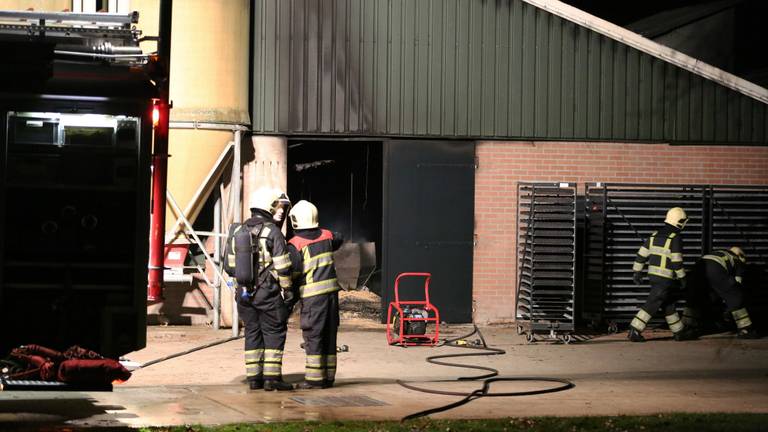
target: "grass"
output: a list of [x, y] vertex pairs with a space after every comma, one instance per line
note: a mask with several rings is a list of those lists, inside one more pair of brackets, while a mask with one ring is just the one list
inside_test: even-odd
[[142, 428], [141, 432], [346, 432], [357, 431], [380, 432], [426, 432], [430, 431], [453, 432], [464, 431], [487, 432], [514, 432], [518, 431], [537, 432], [579, 432], [604, 431], [608, 432], [631, 431], [654, 432], [663, 431], [686, 432], [715, 431], [768, 431], [768, 414], [662, 414], [647, 416], [587, 417], [542, 417], [495, 419], [491, 420], [438, 420], [424, 419], [402, 423], [396, 422], [354, 421], [277, 423], [273, 424], [237, 424], [218, 426], [188, 426], [149, 428]]

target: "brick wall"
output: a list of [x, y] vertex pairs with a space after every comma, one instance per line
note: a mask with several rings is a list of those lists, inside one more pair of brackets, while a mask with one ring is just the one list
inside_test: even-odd
[[568, 143], [546, 142], [483, 142], [477, 144], [478, 169], [476, 173], [475, 200], [475, 231], [478, 243], [474, 253], [473, 294], [477, 309], [475, 319], [479, 322], [497, 322], [514, 320], [514, 306], [517, 281], [516, 271], [516, 243], [517, 181], [561, 181], [578, 182], [581, 194], [585, 182], [618, 182], [768, 185], [768, 147], [700, 146], [671, 146], [663, 144]]

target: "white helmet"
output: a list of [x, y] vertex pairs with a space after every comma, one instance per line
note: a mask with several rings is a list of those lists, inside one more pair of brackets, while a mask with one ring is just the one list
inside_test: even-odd
[[289, 214], [292, 226], [295, 229], [301, 229], [318, 228], [318, 211], [315, 205], [305, 200], [301, 200], [294, 205]]
[[260, 187], [251, 193], [249, 201], [249, 209], [259, 209], [267, 211], [273, 214], [280, 198], [280, 192], [276, 189], [265, 187]]
[[685, 212], [682, 208], [678, 207], [673, 208], [669, 209], [666, 215], [665, 223], [676, 227], [682, 230], [685, 226], [688, 220], [688, 218]]
[[737, 246], [732, 246], [729, 250], [732, 254], [736, 256], [738, 259], [744, 263], [746, 263], [746, 259], [747, 259], [745, 254], [741, 248]]

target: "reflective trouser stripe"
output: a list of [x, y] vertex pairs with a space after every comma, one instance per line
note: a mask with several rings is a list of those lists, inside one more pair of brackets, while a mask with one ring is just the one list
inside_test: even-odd
[[639, 309], [636, 315], [630, 324], [631, 326], [640, 332], [644, 330], [648, 322], [653, 317], [643, 309]]
[[746, 308], [742, 308], [737, 310], [732, 311], [732, 315], [736, 323], [737, 329], [742, 329], [751, 326], [752, 324], [750, 317]]
[[281, 350], [269, 349], [265, 349], [264, 368], [264, 373], [263, 371], [265, 377], [277, 377], [281, 376], [282, 363], [283, 351]]
[[325, 379], [329, 381], [335, 381], [337, 356], [335, 355], [326, 355], [325, 358], [325, 363], [326, 367], [325, 372]]
[[677, 312], [666, 316], [665, 317], [666, 321], [670, 329], [673, 333], [677, 333], [683, 330], [684, 326]]
[[245, 351], [245, 357], [246, 373], [247, 377], [261, 376], [263, 372], [262, 364], [264, 359], [264, 349], [256, 349], [254, 350], [249, 350]]
[[321, 355], [306, 355], [305, 374], [305, 380], [310, 381], [322, 381], [324, 378], [324, 369]]
[[642, 263], [635, 261], [632, 268], [634, 272], [638, 272], [643, 270], [644, 266], [644, 263]]

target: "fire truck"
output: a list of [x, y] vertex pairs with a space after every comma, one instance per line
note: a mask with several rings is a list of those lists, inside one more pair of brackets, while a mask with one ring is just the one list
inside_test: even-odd
[[17, 345], [34, 343], [61, 349], [75, 344], [115, 357], [145, 346], [148, 239], [150, 213], [153, 122], [159, 115], [156, 109], [163, 74], [154, 55], [141, 52], [141, 34], [135, 27], [139, 15], [55, 13], [0, 11], [0, 133], [0, 357]]

